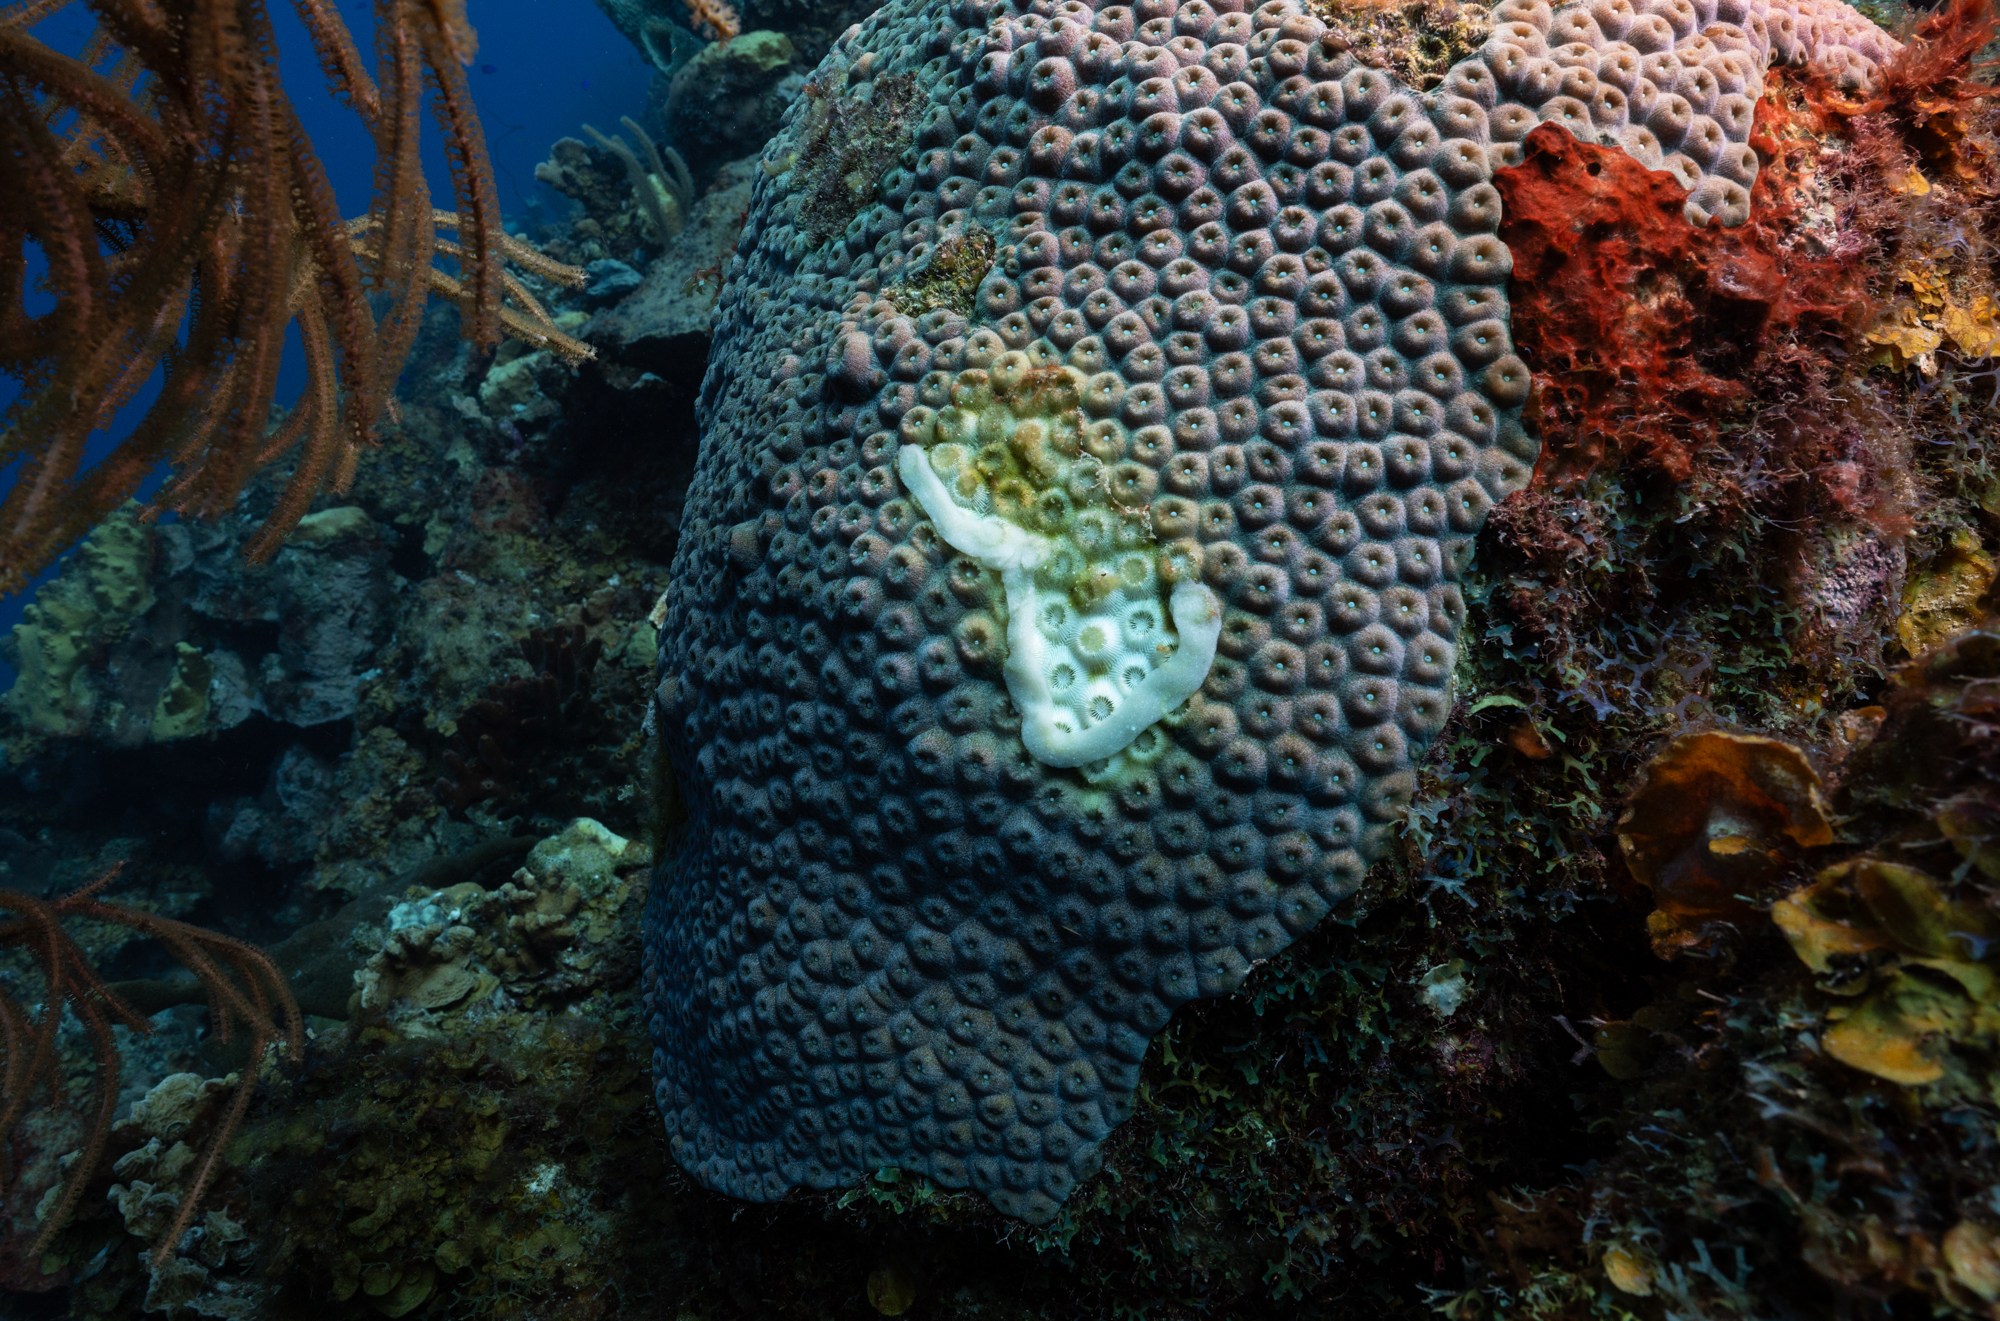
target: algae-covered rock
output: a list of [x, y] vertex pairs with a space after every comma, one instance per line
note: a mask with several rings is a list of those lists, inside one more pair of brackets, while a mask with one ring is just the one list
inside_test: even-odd
[[[660, 1144], [647, 1138], [644, 1054], [629, 1035], [636, 959], [634, 923], [649, 853], [591, 821], [580, 821], [538, 845], [510, 880], [490, 891], [469, 883], [413, 893], [389, 910], [376, 937], [381, 947], [357, 979], [357, 1020], [323, 1046], [322, 1067], [301, 1078], [247, 1129], [236, 1154], [286, 1178], [259, 1182], [277, 1233], [276, 1277], [325, 1292], [350, 1315], [427, 1315], [438, 1304], [492, 1316], [618, 1316], [619, 1301], [645, 1296], [641, 1262], [620, 1263], [618, 1246], [658, 1186]], [[344, 1116], [337, 1133], [309, 1122], [312, 1107], [334, 1107]]]
[[468, 881], [412, 888], [342, 935], [374, 950], [356, 979], [355, 1018], [318, 1033], [301, 1068], [275, 1069], [228, 1152], [209, 1204], [178, 1252], [153, 1261], [143, 1251], [172, 1221], [193, 1178], [197, 1155], [229, 1099], [225, 1084], [190, 1073], [170, 1074], [135, 1102], [116, 1127], [105, 1218], [73, 1231], [65, 1249], [107, 1243], [118, 1268], [101, 1273], [75, 1315], [134, 1316], [140, 1308], [166, 1316], [278, 1317], [307, 1296], [317, 1318], [435, 1316], [612, 1318], [640, 1315], [655, 1289], [645, 1254], [626, 1250], [642, 1226], [665, 1222], [662, 1193], [676, 1186], [650, 1108], [646, 1052], [636, 1025], [637, 922], [650, 851], [585, 819], [544, 840], [493, 889]]
[[709, 190], [695, 203], [686, 226], [647, 269], [642, 286], [593, 318], [583, 333], [594, 344], [601, 345], [612, 362], [635, 372], [649, 372], [666, 381], [692, 388], [704, 363], [724, 268], [736, 244], [757, 170], [754, 159], [723, 166]]
[[780, 31], [747, 31], [727, 41], [708, 45], [674, 73], [666, 101], [664, 118], [668, 133], [699, 173], [706, 173], [718, 164], [754, 154], [768, 141], [783, 112], [804, 81], [803, 76], [789, 75], [799, 55], [791, 39]]
[[621, 927], [640, 891], [638, 877], [651, 858], [649, 850], [586, 818], [536, 845], [512, 878], [490, 891], [471, 881], [409, 896], [389, 908], [382, 922], [379, 947], [356, 975], [353, 1012], [368, 1021], [389, 1021], [406, 1037], [449, 1035], [462, 1015], [489, 1019], [576, 997], [630, 977], [634, 933]]
[[1935, 556], [1912, 572], [1902, 594], [1902, 612], [1896, 623], [1897, 636], [1910, 656], [1921, 655], [1973, 622], [1980, 614], [1980, 602], [1993, 587], [1997, 573], [1994, 561], [1971, 530], [1963, 527], [1955, 529]]
[[0, 702], [10, 717], [32, 736], [73, 736], [85, 732], [104, 705], [119, 700], [92, 667], [97, 656], [123, 638], [154, 602], [150, 579], [155, 555], [153, 528], [141, 522], [133, 505], [104, 521], [29, 605], [5, 642], [7, 656], [19, 674]]
[[586, 818], [574, 821], [559, 834], [538, 842], [531, 850], [523, 869], [525, 882], [544, 890], [554, 887], [574, 887], [595, 899], [616, 882], [620, 873], [645, 865], [651, 854], [645, 845], [619, 836], [600, 823]]
[[346, 506], [310, 515], [268, 568], [249, 571], [233, 554], [229, 531], [185, 522], [158, 527], [124, 514], [102, 526], [27, 608], [9, 643], [20, 677], [0, 702], [0, 711], [27, 736], [9, 752], [16, 764], [28, 762], [48, 737], [123, 748], [179, 742], [234, 729], [259, 716], [307, 728], [351, 717], [357, 709], [361, 679], [388, 638], [388, 550], [365, 512]]

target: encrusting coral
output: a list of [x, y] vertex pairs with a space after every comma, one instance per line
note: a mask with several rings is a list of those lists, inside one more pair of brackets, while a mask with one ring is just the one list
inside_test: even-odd
[[[1295, 5], [934, 3], [890, 5], [836, 46], [773, 147], [723, 306], [702, 404], [704, 443], [663, 623], [657, 723], [684, 814], [648, 911], [649, 991], [661, 1104], [679, 1158], [706, 1184], [752, 1198], [849, 1183], [886, 1164], [982, 1192], [1006, 1213], [1046, 1221], [1129, 1110], [1147, 1042], [1186, 1000], [1226, 993], [1356, 890], [1409, 804], [1417, 755], [1443, 724], [1464, 604], [1457, 585], [1487, 510], [1526, 483], [1537, 448], [1519, 420], [1531, 374], [1511, 350], [1497, 168], [1521, 164], [1545, 122], [1678, 179], [1684, 223], [1744, 221], [1760, 163], [1749, 142], [1769, 63], [1796, 63], [1859, 94], [1898, 44], [1843, 4], [1508, 2], [1483, 45], [1419, 97], [1368, 66]], [[1211, 602], [1222, 611], [1215, 656], [1183, 710], [1119, 710], [1163, 671], [1119, 662], [1071, 721], [1157, 741], [1145, 756], [1073, 769], [1031, 722], [1077, 658], [1127, 646], [1090, 613], [1095, 584], [1124, 584], [1119, 555], [1133, 556], [1155, 664], [1173, 665]], [[985, 231], [997, 247], [967, 309], [896, 303], [945, 248]], [[1058, 419], [1031, 421], [995, 382], [1039, 374], [1075, 397]], [[1092, 503], [1134, 512], [1144, 536], [1124, 536]], [[1025, 539], [1060, 530], [1065, 553]]]

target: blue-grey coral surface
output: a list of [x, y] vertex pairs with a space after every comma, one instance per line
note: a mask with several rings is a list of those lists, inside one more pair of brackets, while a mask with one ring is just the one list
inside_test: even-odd
[[[1031, 1220], [1050, 1216], [1129, 1108], [1148, 1041], [1188, 999], [1225, 994], [1354, 890], [1411, 795], [1415, 758], [1443, 723], [1463, 606], [1455, 584], [1487, 509], [1525, 480], [1536, 448], [1517, 420], [1530, 373], [1510, 351], [1495, 169], [1541, 121], [1624, 148], [1689, 185], [1691, 216], [1741, 220], [1757, 162], [1745, 142], [1767, 62], [1802, 59], [1861, 84], [1894, 44], [1842, 4], [1699, 0], [1501, 5], [1489, 42], [1424, 96], [1361, 64], [1297, 4], [895, 1], [835, 45], [772, 146], [727, 287], [701, 403], [703, 443], [663, 622], [656, 722], [686, 819], [667, 849], [647, 914], [648, 993], [661, 1107], [679, 1160], [707, 1185], [754, 1200], [851, 1182], [885, 1165], [920, 1172]], [[1098, 675], [1054, 665], [1042, 692], [1098, 684], [1073, 718], [1088, 725], [1176, 649], [1166, 594], [1198, 583], [1222, 611], [1217, 653], [1197, 694], [1111, 758], [1069, 769], [1030, 756], [1009, 682], [1009, 599], [1000, 573], [949, 545], [900, 474], [907, 446], [968, 506], [1056, 547], [1036, 569], [1036, 627], [1061, 656], [1090, 658], [1101, 638], [1076, 631], [1115, 599], [1113, 661]]]

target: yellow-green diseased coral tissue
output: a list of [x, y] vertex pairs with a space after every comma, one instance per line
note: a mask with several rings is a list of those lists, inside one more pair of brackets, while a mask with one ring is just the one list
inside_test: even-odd
[[[987, 390], [988, 412], [949, 411], [935, 420], [934, 431], [957, 437], [927, 449], [906, 443], [897, 457], [900, 478], [949, 546], [1001, 576], [1008, 618], [1005, 684], [1022, 717], [1021, 738], [1031, 756], [1046, 766], [1101, 768], [1199, 690], [1213, 661], [1221, 630], [1221, 605], [1212, 590], [1195, 582], [1167, 583], [1159, 569], [1157, 547], [1144, 518], [1123, 518], [1111, 501], [1106, 467], [1082, 449], [1078, 427], [1070, 417], [1015, 417]], [[999, 511], [1010, 506], [1051, 528], [1046, 536], [1019, 526]], [[1024, 363], [1004, 361], [994, 375], [1004, 381], [1033, 373]]]

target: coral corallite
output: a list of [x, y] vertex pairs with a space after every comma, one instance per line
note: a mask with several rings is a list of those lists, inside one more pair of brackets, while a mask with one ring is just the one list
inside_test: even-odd
[[[1358, 887], [1412, 792], [1414, 760], [1443, 723], [1463, 606], [1456, 584], [1487, 509], [1526, 480], [1536, 449], [1518, 420], [1530, 373], [1510, 349], [1500, 198], [1489, 179], [1547, 121], [1678, 177], [1692, 221], [1745, 219], [1758, 160], [1746, 141], [1768, 63], [1785, 60], [1861, 86], [1895, 44], [1841, 3], [1740, 0], [1501, 4], [1488, 42], [1422, 96], [1363, 64], [1297, 4], [894, 1], [837, 43], [773, 144], [725, 294], [701, 406], [704, 435], [661, 635], [657, 725], [686, 816], [662, 863], [647, 918], [648, 990], [660, 1103], [679, 1159], [705, 1184], [750, 1199], [843, 1184], [890, 1165], [983, 1193], [1004, 1213], [1046, 1219], [1093, 1166], [1097, 1147], [1128, 1111], [1148, 1041], [1187, 1000], [1224, 994]], [[946, 256], [968, 302], [915, 298]]]

